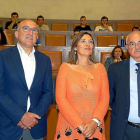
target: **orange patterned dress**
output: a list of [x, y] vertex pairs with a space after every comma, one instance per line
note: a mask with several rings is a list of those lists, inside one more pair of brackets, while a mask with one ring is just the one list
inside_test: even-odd
[[56, 101], [59, 109], [59, 113], [57, 125], [56, 132], [54, 140], [88, 140], [88, 139], [84, 137], [80, 130], [76, 128], [81, 125], [83, 122], [86, 124], [92, 120], [92, 118], [99, 118], [101, 122], [101, 124], [99, 128], [98, 126], [95, 132], [89, 139], [96, 140], [105, 140], [104, 118], [105, 115], [108, 109], [109, 103], [109, 87], [107, 73], [105, 67], [100, 63], [96, 64], [99, 65], [93, 70], [91, 72], [85, 73], [77, 71], [71, 68], [68, 63], [63, 63], [60, 68], [59, 71], [57, 78], [56, 85]]

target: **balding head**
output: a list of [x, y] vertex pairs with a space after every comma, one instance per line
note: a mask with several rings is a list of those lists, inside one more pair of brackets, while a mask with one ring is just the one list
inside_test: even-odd
[[126, 47], [127, 48], [130, 55], [135, 61], [140, 62], [140, 31], [135, 31], [131, 33], [127, 36], [126, 41], [127, 44]]
[[136, 32], [131, 32], [131, 33], [127, 35], [126, 40], [126, 44], [128, 44], [128, 41], [131, 36], [134, 36], [140, 34], [140, 31], [134, 31]]
[[38, 29], [37, 31], [37, 26], [35, 22], [31, 20], [25, 20], [21, 22], [18, 26], [18, 28], [16, 32], [15, 33], [15, 37], [17, 38], [18, 42], [19, 45], [25, 50], [32, 50], [32, 47], [33, 49], [35, 42], [36, 44]]
[[18, 26], [18, 30], [19, 29], [26, 25], [34, 25], [34, 27], [36, 27], [37, 29], [37, 27], [36, 23], [32, 20], [25, 20], [21, 22], [20, 22]]

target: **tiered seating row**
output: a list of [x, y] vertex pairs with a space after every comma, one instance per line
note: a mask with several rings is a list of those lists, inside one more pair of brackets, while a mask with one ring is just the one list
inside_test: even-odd
[[[80, 25], [80, 21], [78, 20], [53, 20], [45, 19], [45, 24], [46, 22], [50, 29], [50, 30], [55, 31], [73, 31], [73, 30], [75, 27]], [[134, 26], [140, 27], [140, 20], [109, 20], [109, 25], [112, 26], [113, 30], [116, 31], [131, 31]], [[100, 25], [101, 21], [99, 20], [87, 20], [87, 25], [91, 25], [90, 26], [92, 30], [93, 31], [94, 31], [96, 26]], [[9, 18], [0, 18], [1, 23], [2, 21], [2, 26], [5, 27], [6, 22], [10, 20]], [[26, 19], [20, 19], [20, 21], [24, 20]], [[36, 23], [36, 19], [31, 19], [34, 20]]]
[[[72, 43], [73, 31], [40, 31], [38, 36], [41, 42], [42, 46], [71, 46]], [[91, 31], [89, 32], [93, 37], [95, 44], [95, 46], [100, 47], [104, 47], [112, 45], [118, 45], [116, 44], [120, 45], [121, 43], [121, 36], [124, 36], [125, 39], [126, 37], [130, 32], [128, 31], [123, 32], [121, 31], [105, 32], [91, 32]], [[12, 44], [16, 44], [17, 43], [14, 33], [16, 31], [11, 30], [7, 30], [8, 35], [10, 39], [12, 42]]]

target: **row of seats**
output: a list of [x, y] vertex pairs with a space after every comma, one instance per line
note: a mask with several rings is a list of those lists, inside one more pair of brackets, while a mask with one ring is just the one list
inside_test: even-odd
[[[77, 20], [49, 20], [45, 19], [45, 23], [49, 26], [51, 31], [71, 31], [75, 29], [75, 27], [80, 25], [79, 21]], [[140, 27], [140, 21], [138, 20], [126, 20], [128, 21], [124, 20], [109, 20], [109, 24], [107, 25], [112, 26], [112, 27], [114, 31], [132, 31], [132, 29], [135, 25], [136, 26]], [[95, 30], [96, 26], [102, 25], [101, 24], [99, 20], [98, 21], [94, 20], [87, 20], [87, 25], [89, 25], [93, 31]], [[0, 18], [0, 23], [4, 28], [7, 20], [8, 21], [10, 20], [6, 18], [4, 19]], [[20, 19], [20, 21], [21, 21], [25, 19]], [[36, 23], [36, 19], [32, 19], [35, 21]]]
[[[51, 23], [51, 31], [69, 31], [69, 27], [68, 23]], [[132, 31], [132, 29], [135, 25], [135, 23], [116, 23], [116, 31]], [[73, 23], [73, 30], [74, 30], [76, 26], [80, 26], [80, 23]], [[94, 28], [95, 30], [96, 26], [100, 26], [102, 24], [100, 23], [96, 23], [94, 24]], [[113, 24], [112, 23], [108, 23], [108, 25], [113, 27]], [[87, 25], [92, 26], [90, 23], [87, 23]], [[139, 26], [140, 28], [140, 24], [139, 22]]]
[[[38, 36], [41, 42], [42, 46], [71, 46], [72, 42], [72, 40], [74, 36], [72, 31], [63, 32], [57, 31], [59, 32], [47, 31], [49, 32], [45, 31], [41, 31]], [[104, 47], [112, 45], [120, 45], [121, 43], [121, 37], [123, 34], [125, 40], [126, 38], [126, 36], [131, 32], [120, 32], [115, 31], [111, 32], [90, 32], [92, 35], [95, 42], [95, 46], [100, 47]], [[16, 40], [14, 34], [15, 31], [8, 30], [7, 32], [11, 42], [13, 43], [11, 44], [16, 44]]]
[[[42, 47], [37, 47], [36, 50], [38, 50], [46, 55], [50, 57], [52, 65], [52, 68], [53, 76], [56, 76], [58, 72], [59, 68], [63, 61], [62, 60], [62, 51], [51, 51], [43, 50]], [[103, 65], [105, 62], [107, 57], [109, 57], [111, 53], [111, 49], [110, 51], [107, 51], [101, 52], [100, 59], [100, 61]], [[124, 52], [126, 56], [127, 59], [129, 56], [128, 52]], [[67, 58], [68, 56], [67, 60], [69, 59], [70, 55], [70, 51], [68, 51], [68, 53]], [[0, 49], [4, 49], [8, 47], [0, 46]]]

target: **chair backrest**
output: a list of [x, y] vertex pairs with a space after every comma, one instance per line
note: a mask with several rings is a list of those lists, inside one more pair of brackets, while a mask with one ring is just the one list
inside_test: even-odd
[[68, 60], [70, 58], [71, 52], [70, 50], [69, 53]]
[[38, 38], [40, 41], [40, 34], [38, 34]]
[[[76, 26], [80, 26], [82, 24], [80, 23], [73, 23], [73, 30], [74, 30]], [[87, 23], [88, 26], [90, 26], [90, 23]]]
[[[35, 23], [38, 25], [38, 24], [37, 20]], [[48, 25], [46, 24], [48, 23], [44, 22], [45, 25]]]
[[135, 25], [135, 23], [117, 23], [116, 26], [116, 30], [119, 31], [132, 31], [132, 29]]
[[75, 35], [71, 35], [71, 39], [73, 39]]
[[7, 33], [9, 39], [11, 44], [14, 44], [14, 34], [10, 33]]
[[39, 51], [45, 54], [50, 57], [52, 66], [52, 72], [57, 74], [58, 71], [60, 66], [62, 63], [62, 52], [60, 51]]
[[58, 35], [50, 34], [46, 34], [45, 37], [45, 46], [66, 46], [66, 35]]
[[107, 58], [110, 57], [111, 53], [112, 52], [101, 52], [101, 63], [104, 65]]
[[118, 36], [116, 35], [97, 35], [97, 47], [108, 47], [110, 45], [117, 45], [118, 43]]
[[[101, 23], [95, 23], [94, 26], [95, 29], [97, 26], [101, 26]], [[112, 23], [108, 23], [108, 26], [112, 26]]]
[[54, 31], [68, 31], [68, 23], [51, 23], [51, 30]]

